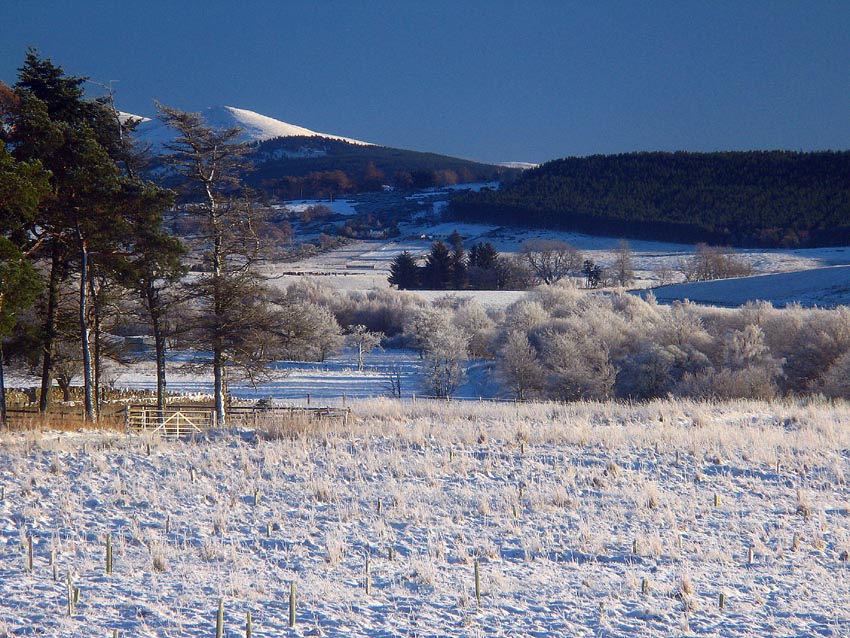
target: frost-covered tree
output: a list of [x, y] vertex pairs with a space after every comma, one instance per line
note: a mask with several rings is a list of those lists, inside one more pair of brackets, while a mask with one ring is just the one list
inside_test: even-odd
[[469, 337], [463, 330], [453, 323], [453, 312], [449, 307], [422, 309], [414, 315], [406, 331], [409, 337], [416, 345], [420, 352], [430, 391], [437, 397], [450, 398], [463, 380], [465, 373], [463, 363], [468, 358], [468, 349]]
[[499, 351], [498, 366], [499, 374], [518, 400], [522, 401], [531, 398], [532, 394], [543, 386], [544, 380], [544, 375], [541, 362], [536, 351], [530, 344], [525, 333], [518, 331], [512, 331], [506, 337], [503, 345]]
[[478, 358], [488, 358], [493, 356], [492, 347], [496, 331], [495, 323], [477, 301], [472, 300], [461, 304], [456, 310], [452, 321], [467, 337], [469, 355]]
[[459, 328], [450, 324], [446, 328], [437, 339], [430, 343], [426, 349], [424, 360], [430, 387], [436, 397], [443, 398], [451, 398], [463, 381], [465, 374], [463, 363], [467, 357], [467, 338]]
[[589, 336], [553, 330], [546, 330], [540, 336], [540, 351], [542, 352], [547, 372], [547, 387], [550, 395], [561, 400], [573, 400], [588, 399], [603, 400], [612, 397], [617, 371], [611, 360], [607, 344], [596, 340]]
[[383, 333], [370, 331], [363, 325], [350, 326], [346, 339], [354, 349], [357, 355], [358, 372], [364, 370], [364, 357], [381, 344], [381, 340], [385, 337]]
[[324, 361], [326, 357], [340, 349], [344, 340], [341, 329], [332, 312], [326, 307], [299, 297], [300, 295], [287, 293], [283, 298], [275, 301], [275, 326], [272, 330], [274, 337], [269, 344], [269, 355], [279, 359], [302, 361]]
[[614, 259], [610, 270], [611, 278], [616, 285], [624, 287], [630, 284], [634, 278], [634, 261], [632, 251], [627, 241], [621, 239], [616, 248], [614, 254]]

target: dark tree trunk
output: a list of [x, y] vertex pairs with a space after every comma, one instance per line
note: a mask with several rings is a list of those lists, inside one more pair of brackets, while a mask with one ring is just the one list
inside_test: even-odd
[[82, 349], [83, 361], [84, 387], [85, 417], [87, 422], [95, 422], [95, 415], [92, 391], [93, 380], [92, 375], [92, 361], [90, 343], [90, 331], [88, 323], [88, 297], [87, 293], [88, 287], [88, 261], [89, 257], [87, 243], [78, 224], [77, 233], [79, 242], [80, 258], [79, 318], [80, 326], [80, 337]]
[[56, 329], [55, 324], [58, 301], [59, 283], [59, 271], [60, 251], [55, 239], [52, 248], [51, 265], [49, 277], [47, 307], [42, 334], [42, 362], [41, 389], [39, 399], [39, 412], [42, 414], [46, 413], [49, 403], [49, 396], [52, 383], [53, 352]]
[[154, 283], [154, 276], [149, 276], [145, 291], [145, 298], [150, 316], [152, 329], [154, 334], [157, 387], [157, 409], [161, 418], [165, 409], [166, 381], [166, 361], [165, 357], [166, 349], [165, 333], [162, 324], [162, 311], [160, 298]]
[[6, 396], [4, 364], [4, 355], [2, 338], [0, 338], [0, 428], [5, 428], [7, 424], [7, 411]]
[[217, 426], [222, 428], [225, 424], [226, 413], [225, 410], [225, 398], [224, 375], [223, 358], [220, 346], [215, 344], [213, 355], [214, 387], [215, 406]]
[[101, 337], [102, 307], [102, 299], [100, 295], [103, 291], [98, 292], [94, 280], [94, 274], [90, 278], [90, 290], [92, 301], [93, 320], [94, 326], [93, 371], [93, 381], [94, 411], [95, 417], [99, 420], [101, 409], [101, 398], [102, 386], [101, 382], [102, 360]]
[[72, 379], [70, 377], [66, 377], [60, 374], [56, 379], [57, 383], [62, 391], [63, 395], [63, 401], [67, 403], [71, 401], [71, 396], [70, 391]]

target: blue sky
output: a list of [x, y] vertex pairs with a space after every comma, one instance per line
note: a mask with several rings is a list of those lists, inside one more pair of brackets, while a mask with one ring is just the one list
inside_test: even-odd
[[437, 152], [486, 161], [543, 161], [567, 156], [647, 150], [850, 149], [850, 1], [681, 1], [453, 0], [220, 2], [216, 0], [58, 1], [4, 0], [0, 16], [0, 80], [13, 83], [27, 47], [32, 45], [70, 73], [113, 84], [120, 109], [143, 115], [154, 115], [153, 100], [189, 111], [222, 104], [245, 108], [301, 126], [391, 146]]

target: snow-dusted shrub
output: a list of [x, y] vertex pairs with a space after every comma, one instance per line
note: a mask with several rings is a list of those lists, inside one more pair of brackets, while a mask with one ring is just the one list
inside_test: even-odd
[[305, 302], [317, 305], [330, 306], [339, 293], [337, 289], [329, 283], [319, 278], [315, 277], [303, 276], [296, 281], [288, 285], [286, 289], [286, 296], [297, 302]]
[[618, 396], [639, 399], [646, 399], [662, 397], [667, 395], [673, 390], [677, 358], [681, 358], [681, 351], [675, 346], [665, 346], [654, 343], [639, 343], [635, 352], [621, 361], [616, 380], [616, 391]]
[[820, 392], [823, 387], [823, 375], [835, 362], [839, 356], [850, 350], [850, 308], [842, 306], [832, 310], [814, 310], [802, 311], [804, 320], [788, 353], [776, 353], [786, 358], [784, 371], [787, 378], [788, 390], [799, 392]]
[[562, 400], [595, 399], [606, 399], [612, 396], [616, 370], [610, 358], [607, 344], [587, 336], [551, 330], [547, 330], [539, 335], [540, 349], [543, 355], [547, 376], [546, 384], [548, 396]]
[[382, 332], [390, 337], [401, 335], [412, 314], [426, 305], [422, 298], [411, 292], [380, 289], [366, 293], [350, 292], [346, 295], [340, 295], [338, 290], [335, 299], [329, 304], [341, 326], [364, 325], [371, 331]]
[[510, 305], [506, 311], [504, 322], [504, 328], [505, 332], [521, 331], [528, 332], [545, 324], [552, 318], [541, 304], [532, 300], [522, 299]]
[[470, 300], [458, 307], [454, 314], [452, 322], [467, 336], [469, 356], [476, 358], [492, 357], [492, 346], [495, 339], [496, 324], [477, 301]]
[[836, 358], [823, 374], [819, 381], [818, 388], [823, 394], [831, 398], [835, 398], [850, 399], [850, 351], [845, 351]]
[[529, 300], [536, 302], [551, 316], [564, 317], [579, 313], [582, 307], [590, 298], [587, 294], [580, 290], [577, 285], [570, 280], [563, 280], [551, 285], [539, 286], [528, 293]]
[[524, 400], [532, 397], [543, 387], [545, 378], [537, 352], [531, 345], [525, 333], [520, 331], [512, 331], [505, 338], [504, 343], [499, 351], [497, 362], [499, 375], [517, 399]]

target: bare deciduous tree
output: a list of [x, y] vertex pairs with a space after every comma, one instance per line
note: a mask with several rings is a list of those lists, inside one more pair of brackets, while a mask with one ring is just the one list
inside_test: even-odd
[[614, 254], [614, 260], [610, 272], [611, 277], [616, 285], [624, 287], [631, 283], [634, 279], [634, 264], [633, 253], [627, 241], [621, 240], [618, 244]]
[[536, 240], [525, 242], [522, 246], [522, 254], [536, 277], [545, 284], [551, 284], [579, 270], [583, 262], [582, 256], [577, 249], [565, 242], [558, 240]]
[[251, 378], [261, 371], [268, 359], [269, 350], [263, 347], [263, 336], [274, 326], [274, 314], [267, 304], [267, 294], [263, 282], [254, 267], [260, 252], [260, 217], [250, 200], [245, 197], [239, 175], [247, 166], [248, 145], [237, 141], [239, 129], [218, 130], [208, 125], [199, 113], [187, 113], [158, 104], [161, 119], [178, 133], [176, 139], [166, 146], [172, 152], [163, 158], [173, 166], [181, 177], [185, 213], [197, 220], [198, 234], [195, 247], [204, 271], [192, 284], [196, 314], [192, 331], [198, 346], [210, 351], [214, 380], [215, 411], [220, 425], [225, 421], [226, 367], [236, 368]]
[[728, 248], [715, 247], [704, 244], [698, 244], [694, 255], [686, 259], [682, 259], [679, 265], [679, 269], [687, 282], [748, 276], [753, 273], [752, 265], [744, 258], [735, 254]]

